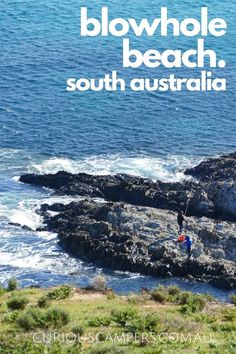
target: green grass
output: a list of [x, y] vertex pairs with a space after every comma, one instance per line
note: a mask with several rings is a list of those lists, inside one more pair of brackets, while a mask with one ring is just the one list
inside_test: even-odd
[[[218, 303], [208, 296], [192, 294], [191, 292], [184, 292], [173, 286], [168, 288], [160, 287], [150, 292], [127, 296], [111, 295], [106, 293], [70, 290], [66, 287], [60, 287], [49, 290], [43, 289], [23, 289], [8, 291], [1, 291], [0, 296], [0, 354], [37, 354], [41, 353], [54, 354], [103, 353], [120, 354], [124, 353], [137, 354], [141, 353], [152, 354], [164, 353], [173, 354], [185, 354], [198, 353], [202, 354], [215, 353], [236, 353], [236, 308], [232, 305], [226, 305]], [[21, 299], [27, 297], [24, 308], [10, 309], [8, 305], [12, 299]], [[48, 344], [44, 343], [41, 335], [39, 343], [33, 341], [33, 333], [42, 333], [46, 336], [52, 336]], [[73, 341], [64, 339], [65, 334], [73, 335]], [[164, 299], [160, 303], [159, 295]], [[89, 336], [94, 340], [89, 342]], [[179, 340], [173, 340], [177, 335]], [[56, 333], [56, 338], [52, 337]]]

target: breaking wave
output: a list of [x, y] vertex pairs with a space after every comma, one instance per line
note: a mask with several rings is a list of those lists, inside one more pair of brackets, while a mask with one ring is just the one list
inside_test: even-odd
[[86, 172], [92, 174], [106, 175], [109, 174], [124, 173], [149, 178], [156, 180], [169, 181], [180, 181], [186, 177], [183, 172], [187, 168], [191, 167], [197, 163], [196, 158], [192, 158], [184, 156], [168, 156], [165, 158], [142, 156], [144, 157], [124, 157], [117, 155], [111, 156], [92, 156], [79, 160], [75, 160], [64, 158], [56, 158], [56, 157], [45, 160], [40, 163], [32, 164], [29, 171], [39, 173], [55, 173], [61, 170], [64, 170], [73, 173]]
[[[2, 181], [0, 192], [0, 247], [0, 283], [5, 284], [9, 278], [15, 277], [19, 280], [22, 286], [37, 285], [44, 286], [52, 286], [64, 283], [71, 283], [77, 286], [87, 286], [93, 277], [101, 272], [105, 273], [110, 287], [119, 293], [139, 291], [143, 287], [154, 287], [158, 283], [169, 284], [176, 283], [187, 289], [200, 292], [209, 291], [222, 300], [227, 299], [229, 294], [204, 284], [194, 283], [177, 280], [164, 280], [125, 272], [113, 271], [96, 267], [92, 264], [84, 262], [71, 256], [63, 251], [57, 244], [57, 235], [46, 231], [40, 232], [36, 230], [42, 226], [42, 220], [37, 211], [42, 203], [50, 204], [59, 202], [66, 204], [82, 197], [56, 196], [49, 190], [35, 188], [19, 182], [19, 175], [29, 172], [44, 173], [54, 173], [60, 170], [65, 170], [73, 173], [84, 172], [95, 174], [105, 174], [126, 173], [139, 176], [166, 181], [179, 181], [184, 178], [183, 170], [199, 162], [194, 159], [182, 156], [167, 156], [166, 158], [142, 156], [138, 157], [124, 157], [118, 155], [108, 156], [93, 156], [78, 160], [57, 157], [49, 158], [42, 156], [36, 156], [21, 150], [12, 150], [4, 149], [0, 154]], [[27, 228], [22, 228], [16, 225], [27, 226]]]

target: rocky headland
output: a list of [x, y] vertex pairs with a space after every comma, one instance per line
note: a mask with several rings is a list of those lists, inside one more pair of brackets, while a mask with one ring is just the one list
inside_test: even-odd
[[[94, 262], [99, 265], [117, 269], [164, 277], [176, 276], [208, 282], [218, 287], [226, 289], [236, 289], [236, 168], [236, 152], [216, 158], [204, 161], [196, 167], [186, 170], [185, 174], [193, 179], [175, 183], [167, 183], [121, 174], [113, 176], [95, 176], [82, 173], [78, 174], [72, 174], [64, 171], [45, 175], [29, 174], [21, 176], [20, 181], [42, 187], [50, 188], [58, 195], [72, 195], [84, 197], [81, 201], [68, 204], [42, 205], [40, 212], [43, 216], [45, 225], [42, 229], [57, 232], [61, 247], [66, 251], [85, 260]], [[185, 244], [177, 243], [178, 231], [175, 212], [180, 209], [187, 212], [187, 224], [186, 231], [191, 237], [193, 241], [193, 250], [191, 259], [187, 259]]]

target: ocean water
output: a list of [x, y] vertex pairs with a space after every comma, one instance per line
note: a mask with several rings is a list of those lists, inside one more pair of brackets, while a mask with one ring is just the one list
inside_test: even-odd
[[[111, 285], [118, 291], [135, 291], [144, 286], [154, 286], [158, 280], [149, 277], [100, 269], [65, 254], [57, 245], [56, 235], [34, 231], [42, 221], [35, 211], [44, 202], [64, 201], [69, 202], [70, 198], [56, 198], [50, 191], [23, 185], [17, 180], [20, 174], [28, 172], [44, 173], [65, 170], [73, 172], [108, 173], [124, 172], [167, 181], [183, 179], [183, 169], [197, 163], [206, 157], [236, 150], [236, 72], [235, 46], [236, 34], [235, 24], [236, 4], [232, 1], [180, 1], [106, 1], [99, 3], [95, 1], [37, 0], [1, 0], [0, 5], [0, 235], [0, 282], [4, 283], [13, 276], [17, 277], [23, 286], [35, 284], [48, 286], [68, 282], [84, 286], [95, 273], [105, 272]], [[207, 37], [206, 46], [215, 49], [219, 58], [227, 61], [226, 69], [216, 70], [212, 74], [226, 77], [228, 88], [225, 93], [155, 92], [104, 92], [66, 93], [66, 80], [70, 77], [100, 77], [114, 70], [127, 80], [133, 77], [157, 77], [168, 76], [169, 72], [165, 68], [152, 69], [142, 68], [130, 70], [122, 68], [122, 39], [113, 37], [80, 38], [80, 6], [88, 6], [90, 17], [99, 17], [101, 5], [109, 6], [110, 18], [121, 17], [133, 17], [139, 20], [143, 17], [151, 19], [159, 16], [160, 6], [167, 6], [171, 15], [179, 18], [199, 16], [201, 6], [209, 6], [210, 17], [224, 17], [228, 23], [228, 34], [222, 38]], [[158, 36], [137, 38], [130, 34], [132, 46], [143, 51], [152, 48], [161, 51], [168, 47], [186, 49], [196, 46], [196, 38], [162, 38]], [[226, 293], [199, 284], [182, 282], [182, 286], [201, 291], [212, 291], [221, 298], [227, 297]], [[199, 70], [178, 69], [174, 74], [185, 76], [198, 76]], [[30, 226], [32, 231], [9, 225], [9, 221]]]

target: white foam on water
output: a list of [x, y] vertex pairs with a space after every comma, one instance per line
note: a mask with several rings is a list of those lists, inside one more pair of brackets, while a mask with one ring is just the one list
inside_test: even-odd
[[10, 148], [1, 148], [0, 151], [0, 158], [1, 160], [5, 158], [9, 159], [9, 157], [11, 157], [17, 154], [22, 153], [22, 150], [18, 149]]
[[21, 201], [19, 204], [17, 209], [13, 210], [10, 214], [9, 218], [10, 222], [19, 224], [23, 226], [27, 226], [34, 230], [35, 230], [41, 225], [42, 221], [42, 220], [41, 216], [34, 212], [36, 211], [37, 205], [35, 201], [29, 200], [25, 201]]
[[[196, 164], [196, 160], [188, 157], [180, 156], [169, 156], [164, 159], [157, 157], [124, 157], [117, 155], [111, 155], [109, 156], [92, 156], [79, 160], [75, 160], [63, 158], [53, 158], [47, 159], [38, 164], [33, 163], [28, 167], [29, 172], [44, 173], [55, 173], [61, 170], [67, 171], [73, 173], [85, 172], [93, 174], [104, 175], [110, 174], [123, 173], [150, 178], [155, 180], [172, 181], [180, 181], [187, 177], [182, 173], [185, 169]], [[54, 203], [60, 203], [67, 204], [73, 201], [80, 201], [83, 197], [57, 196], [50, 195], [46, 193], [45, 198], [40, 197], [36, 199], [27, 198], [22, 201], [13, 209], [7, 210], [6, 206], [0, 206], [4, 209], [0, 212], [0, 216], [4, 214], [10, 222], [19, 224], [23, 226], [25, 225], [34, 230], [42, 226], [42, 219], [36, 210], [39, 209], [41, 204], [46, 203], [50, 205]], [[19, 181], [19, 176], [14, 176], [13, 181]]]
[[[77, 161], [64, 158], [52, 158], [45, 160], [39, 164], [31, 164], [28, 171], [40, 173], [56, 173], [57, 171], [64, 170], [73, 173], [86, 172], [88, 173], [102, 175], [121, 173], [125, 173], [164, 181], [179, 181], [187, 177], [182, 172], [187, 168], [196, 164], [196, 161], [190, 158], [182, 156], [170, 156], [165, 159], [154, 157], [123, 157], [116, 155], [111, 156], [93, 156]], [[73, 201], [79, 201], [84, 197], [55, 196], [47, 194], [45, 198], [35, 199], [28, 198], [22, 201], [13, 209], [8, 210], [6, 206], [0, 204], [0, 216], [5, 215], [10, 222], [19, 224], [23, 226], [27, 226], [33, 230], [35, 230], [41, 226], [43, 221], [40, 215], [36, 212], [40, 207], [41, 204], [46, 203], [50, 205], [54, 203], [60, 203], [67, 204]], [[19, 176], [14, 176], [13, 181], [19, 181]]]
[[28, 251], [26, 254], [23, 252], [15, 254], [15, 253], [8, 252], [8, 253], [4, 252], [0, 252], [1, 265], [22, 268], [38, 269], [43, 268], [47, 268], [50, 263], [50, 260], [47, 260], [43, 259], [41, 254], [31, 254], [33, 253]]
[[[3, 208], [6, 217], [7, 214], [9, 222], [21, 225], [22, 226], [27, 226], [33, 230], [37, 230], [43, 223], [43, 219], [37, 212], [41, 205], [45, 203], [51, 205], [55, 203], [69, 204], [73, 201], [78, 201], [84, 198], [81, 197], [57, 196], [48, 196], [47, 198], [37, 199], [28, 199], [20, 202], [16, 208], [12, 210], [8, 210], [7, 208]], [[1, 215], [1, 209], [0, 212]]]
[[44, 173], [55, 173], [59, 171], [67, 171], [73, 173], [77, 172], [76, 171], [76, 163], [69, 159], [63, 158], [58, 158], [54, 157], [44, 161], [41, 163], [34, 164], [30, 167], [30, 171], [39, 173], [43, 174]]
[[36, 234], [45, 240], [46, 241], [48, 241], [57, 240], [57, 234], [55, 233], [50, 232], [46, 231], [40, 231]]
[[[57, 244], [58, 241], [57, 234], [48, 232], [30, 232], [28, 235], [27, 231], [20, 229], [14, 230], [8, 229], [8, 235], [2, 231], [0, 233], [1, 240], [0, 245], [0, 267], [9, 266], [18, 269], [24, 269], [28, 271], [34, 270], [51, 272], [52, 274], [70, 274], [71, 271], [76, 271], [81, 263], [82, 262], [61, 251]], [[1, 234], [5, 237], [3, 239]]]
[[75, 160], [63, 158], [52, 158], [45, 160], [39, 164], [32, 164], [29, 169], [31, 172], [42, 173], [55, 173], [63, 170], [72, 173], [86, 172], [91, 174], [104, 175], [120, 173], [124, 173], [156, 180], [169, 181], [180, 181], [184, 179], [188, 179], [190, 178], [184, 175], [184, 170], [197, 164], [199, 160], [184, 156], [168, 156], [165, 159], [157, 157], [149, 157], [145, 156], [141, 157], [124, 157], [117, 155], [113, 155], [111, 156], [92, 156], [79, 160]]
[[[165, 158], [143, 156], [135, 157], [127, 157], [116, 155], [109, 156], [92, 156], [78, 160], [64, 158], [34, 159], [29, 159], [25, 166], [20, 166], [14, 169], [15, 177], [10, 177], [15, 183], [10, 184], [8, 195], [1, 200], [0, 207], [0, 264], [1, 268], [0, 281], [5, 281], [7, 277], [21, 275], [22, 279], [28, 279], [31, 283], [43, 276], [50, 285], [55, 284], [55, 278], [61, 279], [67, 276], [70, 280], [74, 273], [77, 280], [88, 278], [99, 270], [95, 267], [84, 263], [61, 250], [57, 243], [58, 239], [56, 234], [48, 232], [37, 232], [37, 228], [41, 227], [43, 221], [37, 211], [43, 203], [51, 204], [56, 203], [66, 204], [83, 199], [84, 197], [56, 196], [49, 190], [43, 190], [39, 193], [38, 189], [29, 188], [24, 184], [19, 183], [19, 175], [24, 172], [47, 173], [53, 173], [62, 170], [74, 173], [84, 172], [101, 175], [125, 173], [163, 181], [179, 181], [185, 178], [183, 170], [196, 164], [196, 160], [181, 156], [169, 156]], [[118, 271], [111, 275], [111, 279], [122, 279], [133, 282], [145, 281], [145, 276]], [[24, 226], [28, 226], [32, 231], [28, 231], [19, 227], [7, 225], [9, 221]], [[19, 151], [12, 151], [13, 157]], [[9, 152], [5, 152], [5, 159], [7, 159]], [[105, 201], [96, 199], [101, 202]]]

